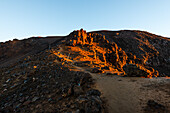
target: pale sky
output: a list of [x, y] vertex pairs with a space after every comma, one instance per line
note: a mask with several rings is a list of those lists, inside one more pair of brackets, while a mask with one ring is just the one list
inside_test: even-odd
[[15, 38], [19, 39], [28, 38], [32, 36], [38, 36], [61, 35], [67, 35], [72, 31], [78, 29], [83, 28], [88, 31], [101, 30], [122, 30], [126, 29], [133, 30], [142, 30], [167, 37], [170, 37], [170, 0], [0, 0], [0, 42], [14, 39]]

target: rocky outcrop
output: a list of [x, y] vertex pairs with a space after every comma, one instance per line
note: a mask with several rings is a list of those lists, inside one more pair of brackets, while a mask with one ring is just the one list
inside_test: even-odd
[[[48, 38], [42, 37], [33, 37], [29, 39], [20, 40], [14, 39], [13, 41], [9, 41], [4, 43], [0, 42], [0, 63], [1, 61], [0, 67], [6, 66], [14, 63], [26, 56], [34, 54], [43, 50], [47, 48], [61, 44], [65, 44], [68, 46], [83, 48], [88, 47], [86, 48], [94, 54], [92, 55], [83, 55], [88, 57], [99, 61], [104, 62], [104, 65], [112, 65], [113, 68], [124, 72], [123, 67], [127, 64], [136, 64], [140, 65], [144, 67], [151, 67], [154, 69], [159, 71], [159, 76], [170, 76], [170, 71], [169, 73], [170, 67], [170, 40], [167, 38], [155, 35], [147, 32], [141, 31], [132, 31], [128, 30], [116, 31], [101, 31], [91, 32], [87, 33], [85, 30], [81, 29], [82, 30], [76, 30], [71, 33], [67, 36], [63, 38], [64, 37], [51, 37], [53, 38], [47, 37]], [[82, 55], [81, 60], [85, 60]], [[57, 39], [58, 38], [62, 39], [62, 41]], [[94, 64], [92, 60], [90, 62]]]
[[[129, 57], [130, 58], [128, 62], [131, 62], [136, 64], [133, 59], [137, 60], [135, 61], [143, 65], [145, 65], [154, 68], [154, 69], [159, 71], [161, 77], [162, 76], [170, 76], [170, 39], [165, 37], [160, 36], [143, 31], [125, 30], [121, 30], [123, 31], [97, 31], [94, 33], [98, 33], [104, 35], [105, 35], [105, 37], [110, 43], [112, 42], [116, 43], [118, 47], [122, 48], [122, 50], [124, 50]], [[134, 55], [134, 59], [133, 57]], [[133, 60], [130, 60], [131, 59]]]
[[125, 75], [131, 77], [144, 77], [148, 78], [154, 76], [155, 77], [159, 76], [159, 74], [157, 70], [155, 71], [153, 68], [149, 67], [148, 66], [148, 70], [146, 67], [139, 65], [135, 64], [137, 65], [133, 64], [128, 64], [123, 67], [123, 68], [125, 72]]
[[104, 36], [96, 33], [86, 33], [86, 31], [82, 29], [78, 30], [76, 30], [69, 34], [71, 35], [67, 36], [69, 37], [68, 40], [70, 40], [66, 42], [68, 43], [66, 44], [74, 46], [79, 45], [92, 45], [94, 41], [95, 42], [97, 42], [104, 43], [102, 42], [106, 41]]
[[[157, 70], [153, 68], [155, 66], [151, 65], [148, 65], [149, 60], [150, 58], [153, 54], [157, 55], [159, 53], [155, 50], [149, 50], [152, 54], [145, 52], [142, 48], [140, 49], [144, 51], [141, 54], [140, 51], [136, 55], [129, 51], [125, 51], [125, 50], [129, 49], [127, 48], [124, 50], [119, 46], [116, 42], [107, 40], [104, 35], [97, 33], [86, 33], [82, 28], [81, 30], [73, 31], [68, 37], [66, 43], [62, 43], [65, 45], [70, 46], [70, 48], [75, 47], [77, 48], [75, 49], [81, 49], [81, 53], [84, 53], [82, 57], [85, 57], [85, 55], [87, 59], [85, 59], [86, 61], [93, 62], [93, 61], [97, 62], [97, 68], [92, 69], [92, 72], [104, 73], [103, 69], [102, 71], [101, 69], [106, 66], [111, 67], [107, 70], [114, 71], [112, 70], [117, 70], [124, 73], [127, 76], [133, 76], [146, 77], [150, 77], [155, 76], [155, 77], [159, 76], [159, 74]], [[80, 61], [84, 59], [79, 59], [79, 58], [75, 60], [82, 62]], [[86, 53], [88, 54], [89, 50], [91, 55], [86, 55]], [[72, 59], [75, 59], [75, 55], [74, 55]], [[72, 55], [73, 54], [75, 50], [72, 49], [73, 51]], [[150, 45], [149, 48], [152, 48]], [[121, 34], [117, 34], [115, 35], [119, 35]], [[79, 53], [79, 57], [81, 56]], [[103, 65], [104, 63], [104, 67]]]
[[146, 113], [149, 113], [154, 112], [152, 113], [157, 112], [167, 113], [168, 111], [164, 105], [158, 103], [153, 100], [148, 100], [147, 105], [144, 109]]

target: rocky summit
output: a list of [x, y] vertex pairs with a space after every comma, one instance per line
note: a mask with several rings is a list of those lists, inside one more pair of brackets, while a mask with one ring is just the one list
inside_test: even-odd
[[[141, 37], [137, 36], [136, 37], [133, 35], [136, 34], [137, 35], [138, 31], [134, 31], [134, 34], [132, 32], [132, 37], [130, 37], [130, 33], [133, 31], [124, 31], [124, 32], [128, 32], [126, 35], [122, 36], [123, 32], [118, 33], [112, 35], [112, 36], [108, 34], [113, 32], [107, 32], [103, 31], [99, 32], [85, 33], [87, 32], [82, 29], [81, 30], [73, 31], [59, 47], [60, 49], [56, 53], [54, 49], [54, 54], [55, 54], [60, 58], [62, 58], [68, 62], [72, 62], [74, 64], [80, 64], [89, 67], [92, 71], [106, 73], [119, 74], [123, 76], [128, 76], [145, 77], [150, 78], [148, 77], [168, 76], [170, 75], [169, 71], [170, 67], [169, 66], [170, 62], [169, 57], [170, 54], [169, 49], [170, 46], [169, 39], [164, 38], [160, 37], [151, 37], [151, 39], [149, 39], [148, 33], [145, 37], [145, 35], [141, 35]], [[154, 44], [151, 44], [153, 40]], [[124, 47], [127, 46], [129, 47]]]
[[107, 76], [134, 77], [150, 78], [159, 77], [170, 77], [170, 39], [142, 31], [132, 31], [128, 30], [116, 31], [99, 31], [87, 32], [82, 29], [80, 30], [76, 30], [65, 36], [43, 37], [33, 37], [28, 39], [20, 40], [15, 39], [15, 40], [0, 43], [0, 91], [0, 112], [54, 112], [85, 113], [101, 113], [108, 112], [107, 103], [102, 97], [102, 92], [97, 89], [95, 81], [92, 76], [95, 74]]

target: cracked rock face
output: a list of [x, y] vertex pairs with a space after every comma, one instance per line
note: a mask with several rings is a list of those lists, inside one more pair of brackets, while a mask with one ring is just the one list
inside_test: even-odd
[[143, 31], [137, 31], [124, 30], [120, 31], [97, 31], [94, 33], [98, 33], [104, 35], [105, 35], [106, 39], [109, 40], [110, 44], [112, 42], [116, 43], [118, 47], [122, 48], [122, 51], [123, 49], [131, 60], [133, 56], [137, 57], [135, 58], [132, 59], [138, 59], [139, 62], [139, 59], [141, 63], [144, 63], [144, 65], [148, 66], [153, 68], [159, 72], [159, 76], [170, 76], [170, 53], [170, 39], [160, 36]]
[[[168, 76], [170, 71], [166, 70], [170, 68], [168, 60], [169, 58], [167, 49], [169, 49], [170, 44], [168, 39], [157, 36], [147, 33], [144, 32], [142, 33], [138, 31], [121, 31], [120, 33], [103, 31], [104, 32], [87, 33], [82, 29], [80, 30], [74, 31], [68, 36], [66, 42], [62, 44], [67, 48], [71, 49], [73, 55], [76, 51], [81, 53], [78, 55], [72, 56], [73, 61], [75, 59], [80, 62], [84, 61], [89, 62], [98, 62], [97, 65], [99, 65], [92, 70], [92, 72], [97, 72], [104, 73], [103, 69], [104, 69], [105, 66], [110, 68], [109, 71], [116, 71], [116, 70], [124, 73], [124, 75], [129, 76], [147, 77]], [[162, 44], [168, 48], [164, 51], [164, 47], [163, 46], [161, 50], [161, 44]], [[167, 51], [167, 54], [162, 52]], [[132, 73], [134, 69], [136, 72]], [[165, 68], [160, 67], [163, 65]], [[85, 54], [80, 54], [83, 53]], [[93, 70], [95, 69], [96, 71]]]

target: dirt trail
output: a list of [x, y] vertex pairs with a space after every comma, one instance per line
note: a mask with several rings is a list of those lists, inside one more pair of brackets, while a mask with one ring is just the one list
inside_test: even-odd
[[[165, 87], [170, 84], [170, 79], [160, 78], [149, 79], [145, 78], [128, 78], [117, 76], [110, 77], [97, 74], [92, 74], [93, 78], [95, 78], [96, 82], [96, 88], [100, 90], [101, 91], [103, 95], [102, 95], [106, 100], [109, 113], [143, 113], [148, 101], [148, 100], [152, 99], [157, 101], [157, 102], [166, 106], [167, 107], [167, 111], [170, 111], [170, 94], [166, 93], [170, 91], [168, 87]], [[162, 89], [154, 86], [160, 85], [158, 84], [163, 84], [163, 90], [165, 91], [160, 90]], [[152, 86], [149, 88], [144, 86]]]
[[[102, 92], [102, 97], [106, 100], [106, 104], [109, 113], [143, 113], [145, 108], [147, 104], [147, 101], [151, 99], [155, 100], [161, 104], [165, 105], [169, 111], [170, 103], [170, 94], [168, 94], [166, 93], [170, 91], [168, 87], [163, 91], [162, 89], [158, 87], [154, 87], [160, 84], [163, 84], [163, 86], [167, 86], [167, 84], [170, 84], [170, 79], [160, 78], [149, 79], [147, 78], [129, 77], [111, 76], [107, 76], [103, 74], [97, 74], [91, 73], [84, 68], [75, 66], [73, 66], [79, 70], [89, 73], [90, 73], [95, 80], [96, 82], [96, 86], [94, 87]], [[152, 87], [147, 87], [147, 86], [151, 86]]]
[[[109, 113], [137, 113], [139, 110], [139, 100], [137, 96], [140, 91], [137, 90], [140, 86], [136, 84], [133, 83], [135, 82], [129, 82], [130, 79], [124, 78], [117, 76], [111, 77], [97, 74], [91, 73], [85, 69], [80, 67], [75, 66], [73, 66], [79, 70], [89, 73], [90, 73], [95, 80], [96, 82], [96, 89], [100, 90], [102, 93], [103, 98], [106, 100], [107, 104], [107, 106]], [[138, 104], [138, 108], [137, 106]]]
[[140, 111], [139, 109], [140, 103], [138, 97], [139, 93], [140, 93], [139, 89], [140, 85], [133, 82], [129, 82], [129, 80], [125, 78], [117, 77], [119, 76], [112, 77], [104, 76], [93, 74], [93, 76], [96, 80], [96, 88], [100, 90], [102, 92], [103, 96], [106, 100], [109, 113], [136, 113]]

